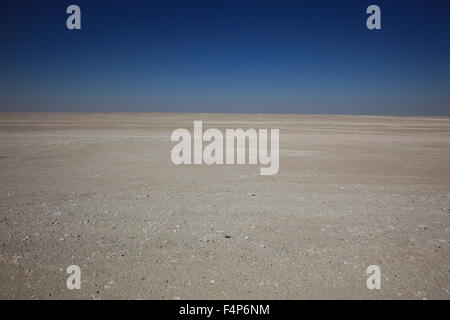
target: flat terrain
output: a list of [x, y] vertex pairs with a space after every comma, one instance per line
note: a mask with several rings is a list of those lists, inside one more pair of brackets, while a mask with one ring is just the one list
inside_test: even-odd
[[[450, 118], [286, 115], [200, 114], [0, 114], [0, 299], [304, 299], [308, 298], [427, 299], [450, 299]], [[182, 127], [192, 130], [194, 120], [203, 120], [204, 127], [229, 128], [280, 128], [280, 170], [276, 176], [260, 176], [259, 165], [173, 165], [170, 159], [172, 130]], [[381, 267], [381, 290], [366, 289], [366, 268], [373, 263]], [[81, 266], [81, 290], [68, 290], [66, 268], [73, 264]]]

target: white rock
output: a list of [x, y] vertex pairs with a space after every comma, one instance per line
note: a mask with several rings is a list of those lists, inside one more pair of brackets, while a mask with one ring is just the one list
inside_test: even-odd
[[114, 283], [114, 281], [112, 280], [110, 281], [106, 284], [104, 286], [105, 289], [110, 289]]

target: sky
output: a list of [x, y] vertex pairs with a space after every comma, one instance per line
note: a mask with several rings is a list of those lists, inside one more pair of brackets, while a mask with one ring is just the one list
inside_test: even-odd
[[[191, 112], [410, 115], [450, 116], [450, 1], [323, 1], [263, 1], [230, 0], [224, 1], [169, 0], [151, 1], [91, 1], [72, 0], [36, 1], [6, 0], [0, 8], [0, 111], [65, 112]], [[81, 9], [81, 30], [68, 30], [66, 26], [66, 7], [76, 3]], [[381, 30], [368, 30], [366, 26], [366, 8], [373, 3], [381, 8]]]

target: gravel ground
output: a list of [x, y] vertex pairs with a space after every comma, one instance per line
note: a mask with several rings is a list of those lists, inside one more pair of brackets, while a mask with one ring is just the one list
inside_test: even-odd
[[[0, 113], [0, 299], [365, 299], [450, 299], [450, 118], [284, 115], [202, 114], [63, 114]], [[182, 127], [192, 130], [194, 120], [203, 120], [204, 127], [229, 128], [280, 128], [280, 170], [276, 176], [260, 176], [259, 165], [173, 165], [170, 160], [172, 130]], [[366, 268], [374, 264], [381, 268], [381, 290], [368, 290], [366, 286]], [[73, 263], [81, 268], [81, 290], [68, 290], [66, 268]]]

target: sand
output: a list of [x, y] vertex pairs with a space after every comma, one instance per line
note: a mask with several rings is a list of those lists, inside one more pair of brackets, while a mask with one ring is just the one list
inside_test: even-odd
[[[450, 299], [450, 118], [288, 115], [198, 114], [62, 114], [0, 113], [0, 299], [360, 299]], [[172, 129], [183, 127], [192, 130], [193, 120], [203, 120], [203, 126], [221, 128], [280, 128], [280, 170], [276, 176], [260, 176], [258, 165], [175, 166], [170, 159]], [[381, 270], [381, 290], [369, 290], [366, 286], [366, 270], [369, 265], [378, 265]], [[81, 267], [81, 290], [68, 290], [66, 268], [73, 264]]]

